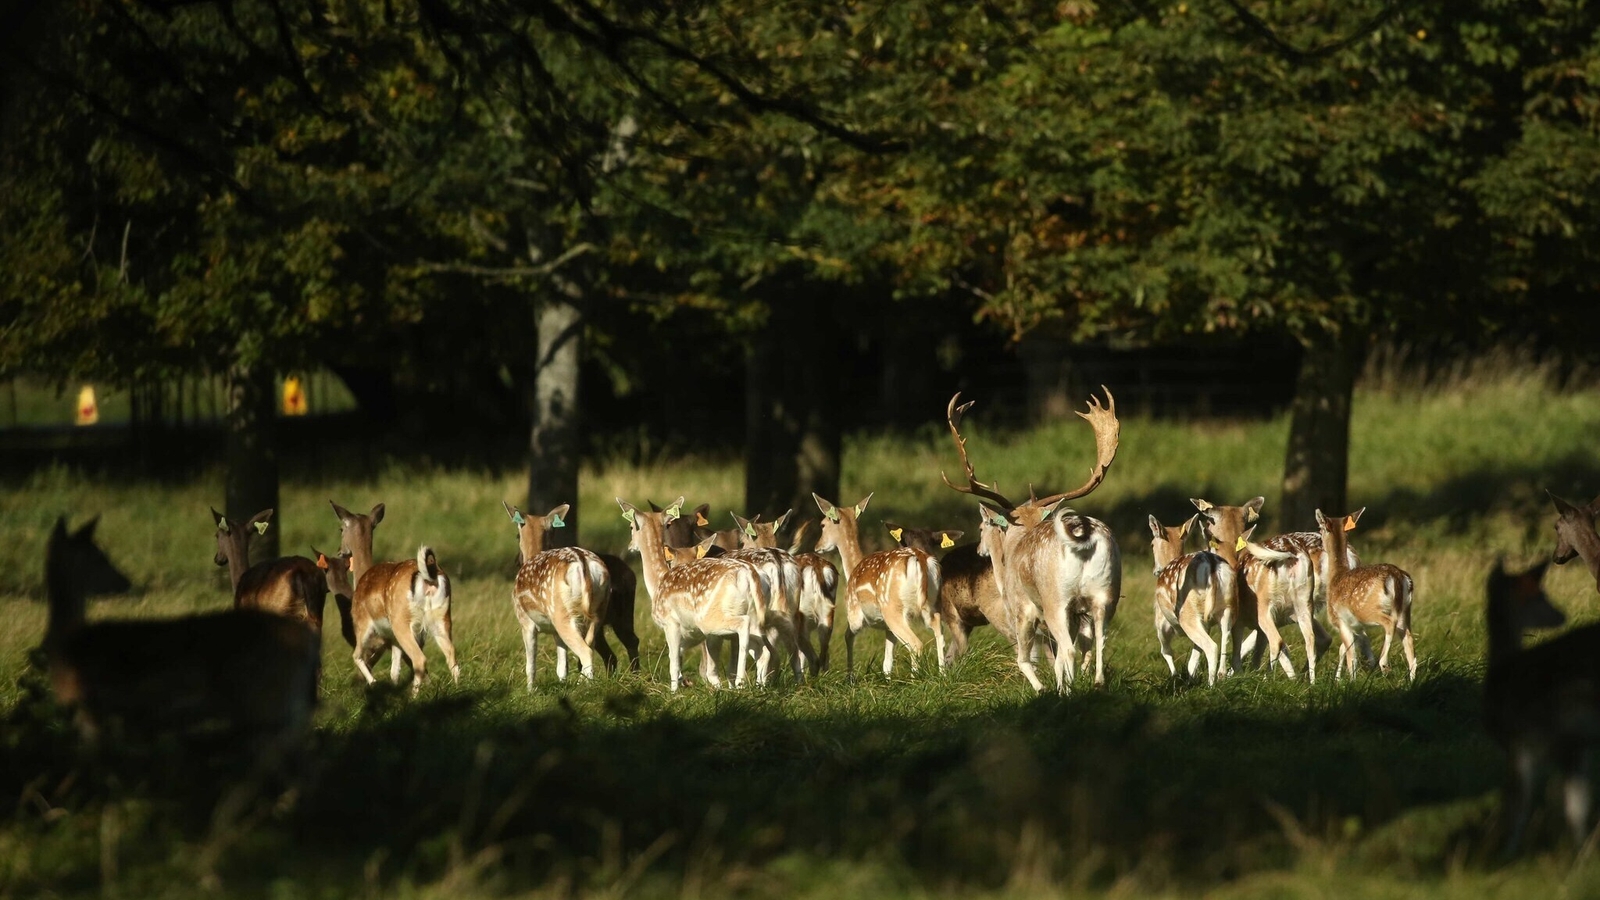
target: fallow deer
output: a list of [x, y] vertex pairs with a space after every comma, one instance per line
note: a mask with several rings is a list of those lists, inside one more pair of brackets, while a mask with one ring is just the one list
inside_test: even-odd
[[245, 745], [280, 751], [306, 735], [315, 702], [320, 645], [316, 635], [298, 620], [253, 610], [234, 610], [163, 620], [86, 622], [85, 598], [91, 584], [104, 583], [114, 569], [94, 541], [95, 521], [69, 534], [64, 518], [58, 520], [47, 542], [45, 566], [50, 615], [43, 644], [53, 691], [63, 705], [73, 709], [82, 735], [92, 742], [108, 730], [136, 737], [182, 736], [221, 727]]
[[[605, 610], [604, 624], [614, 632], [629, 656], [631, 671], [640, 671], [639, 641], [634, 624], [637, 578], [628, 563], [616, 555], [595, 552], [607, 571], [610, 582], [610, 597]], [[564, 504], [542, 517], [523, 516], [523, 524], [519, 526], [519, 550], [517, 562], [519, 568], [530, 558], [529, 554], [543, 552], [546, 548], [546, 535], [551, 527], [565, 527], [563, 518], [570, 507]], [[596, 632], [593, 648], [600, 656], [608, 671], [616, 671], [617, 659], [602, 629]], [[558, 650], [558, 671], [563, 669]], [[514, 508], [506, 506], [508, 515], [512, 515]]]
[[1095, 685], [1104, 685], [1104, 630], [1114, 615], [1120, 598], [1121, 566], [1119, 549], [1109, 527], [1099, 520], [1084, 516], [1059, 504], [1088, 495], [1101, 484], [1117, 450], [1120, 429], [1111, 392], [1103, 387], [1108, 405], [1091, 396], [1088, 411], [1077, 414], [1089, 422], [1096, 436], [1097, 459], [1086, 483], [1077, 489], [1016, 504], [988, 484], [978, 482], [959, 429], [960, 418], [973, 403], [959, 404], [959, 393], [950, 400], [946, 418], [968, 481], [960, 488], [941, 473], [947, 487], [994, 502], [1006, 512], [1010, 527], [1005, 528], [1003, 588], [1005, 599], [1018, 623], [1018, 640], [1031, 643], [1034, 629], [1022, 623], [1032, 614], [1046, 626], [1057, 647], [1053, 666], [1059, 691], [1068, 692], [1075, 676], [1078, 651], [1094, 652]]
[[816, 634], [817, 641], [812, 660], [812, 676], [828, 670], [839, 574], [833, 563], [817, 553], [802, 549], [806, 546], [805, 536], [811, 524], [807, 522], [797, 526], [788, 551], [800, 567], [801, 581], [799, 608], [807, 624], [802, 639], [809, 641], [809, 634]]
[[597, 554], [580, 548], [543, 549], [545, 530], [565, 526], [563, 519], [571, 507], [564, 503], [540, 518], [524, 516], [518, 509], [502, 503], [517, 530], [521, 562], [513, 589], [513, 610], [520, 627], [524, 644], [527, 687], [531, 692], [534, 683], [537, 637], [542, 631], [556, 637], [556, 673], [559, 680], [566, 680], [569, 652], [577, 654], [583, 677], [594, 678], [593, 656], [609, 604], [612, 587], [607, 567]]
[[[355, 582], [352, 615], [355, 644], [352, 660], [369, 685], [376, 682], [369, 665], [385, 650], [400, 649], [413, 668], [412, 695], [418, 694], [427, 676], [423, 643], [431, 636], [439, 645], [455, 682], [459, 682], [460, 672], [453, 643], [451, 621], [451, 582], [437, 563], [432, 547], [422, 545], [413, 560], [373, 563], [373, 532], [384, 516], [384, 504], [376, 504], [369, 515], [355, 514], [330, 501], [341, 524], [341, 550], [351, 553], [351, 573]], [[397, 651], [391, 659], [391, 680], [399, 682], [401, 657]]]
[[905, 547], [866, 555], [862, 553], [857, 520], [871, 499], [871, 494], [853, 507], [840, 508], [813, 492], [813, 497], [824, 517], [815, 552], [838, 551], [845, 580], [847, 670], [853, 678], [853, 644], [856, 634], [868, 626], [882, 626], [886, 632], [883, 672], [886, 677], [892, 673], [895, 644], [906, 644], [913, 673], [924, 643], [912, 628], [912, 620], [919, 620], [934, 633], [938, 666], [942, 672], [947, 664], [938, 601], [941, 579], [937, 559], [922, 551]]
[[1540, 584], [1547, 564], [1541, 563], [1522, 573], [1507, 573], [1498, 559], [1485, 585], [1488, 652], [1483, 701], [1486, 731], [1507, 751], [1509, 767], [1501, 806], [1511, 822], [1504, 850], [1508, 856], [1519, 850], [1548, 766], [1553, 763], [1562, 774], [1565, 817], [1575, 846], [1581, 847], [1588, 836], [1592, 792], [1588, 767], [1595, 744], [1600, 740], [1600, 625], [1583, 626], [1524, 650], [1521, 636], [1525, 629], [1560, 627], [1566, 617], [1550, 603]]
[[234, 607], [241, 609], [253, 609], [277, 614], [301, 621], [320, 635], [327, 592], [324, 574], [311, 559], [295, 556], [263, 561], [253, 566], [249, 565], [249, 547], [252, 537], [267, 532], [274, 509], [260, 511], [244, 523], [236, 523], [212, 508], [216, 532], [217, 549], [214, 560], [217, 565], [228, 567], [234, 593]]
[[[1237, 666], [1237, 644], [1229, 641], [1234, 632], [1238, 605], [1236, 585], [1237, 545], [1183, 554], [1183, 544], [1197, 518], [1192, 517], [1179, 526], [1167, 527], [1151, 514], [1148, 521], [1151, 532], [1156, 586], [1154, 596], [1155, 627], [1161, 654], [1173, 676], [1177, 674], [1170, 646], [1172, 634], [1180, 628], [1194, 645], [1188, 664], [1188, 673], [1192, 677], [1196, 674], [1198, 661], [1203, 656], [1207, 665], [1208, 685]], [[1221, 645], [1211, 638], [1210, 630], [1213, 625], [1220, 626]], [[1248, 530], [1239, 540], [1243, 542], [1249, 535]]]
[[[1326, 604], [1326, 587], [1319, 575], [1324, 550], [1320, 534], [1313, 532], [1291, 532], [1266, 539], [1252, 546], [1269, 551], [1270, 559], [1248, 551], [1240, 554], [1237, 584], [1239, 603], [1237, 642], [1241, 653], [1253, 652], [1259, 657], [1262, 647], [1256, 636], [1264, 638], [1269, 664], [1276, 661], [1291, 678], [1296, 673], [1278, 625], [1294, 620], [1301, 631], [1306, 651], [1308, 678], [1314, 684], [1317, 659], [1332, 641], [1316, 615]], [[1190, 500], [1199, 511], [1208, 540], [1222, 546], [1237, 546], [1242, 535], [1256, 526], [1264, 498], [1257, 497], [1241, 506], [1219, 506], [1202, 499]], [[1347, 548], [1347, 562], [1352, 567], [1360, 565], [1354, 551]]]
[[[740, 547], [725, 554], [729, 558], [742, 559], [756, 565], [763, 573], [771, 586], [764, 629], [768, 643], [775, 649], [781, 645], [787, 649], [795, 682], [801, 683], [806, 666], [815, 669], [814, 655], [809, 643], [803, 640], [807, 622], [799, 607], [802, 575], [800, 567], [790, 553], [776, 547], [776, 530], [790, 517], [791, 509], [771, 523], [761, 523], [729, 513], [735, 521]], [[714, 542], [720, 535], [711, 535], [710, 539]]]
[[[675, 692], [681, 684], [683, 650], [712, 636], [730, 636], [738, 642], [734, 686], [743, 685], [750, 647], [765, 645], [763, 629], [767, 592], [756, 566], [740, 560], [703, 558], [689, 564], [669, 567], [667, 559], [670, 552], [664, 541], [664, 530], [680, 517], [682, 498], [660, 512], [644, 512], [617, 497], [630, 531], [630, 549], [639, 552], [653, 619], [663, 630], [668, 645], [671, 688]], [[721, 686], [713, 653], [706, 653], [706, 672], [713, 687]], [[758, 671], [758, 680], [766, 674]]]
[[885, 523], [891, 536], [898, 544], [934, 553], [938, 548], [946, 551], [939, 558], [942, 578], [939, 602], [943, 621], [951, 633], [946, 655], [951, 663], [967, 652], [971, 631], [1005, 614], [1001, 611], [1003, 600], [992, 562], [981, 548], [981, 543], [956, 546], [955, 542], [965, 533], [958, 530], [935, 530], [903, 527], [893, 523]]
[[[739, 549], [741, 545], [738, 529], [713, 530], [710, 526], [709, 513], [710, 503], [702, 503], [686, 514], [680, 514], [666, 530], [665, 537], [668, 546], [674, 549], [694, 548], [707, 537], [712, 537], [712, 550], [709, 555], [716, 556]], [[663, 512], [662, 508], [652, 501], [647, 501], [652, 512]]]
[[1600, 590], [1600, 536], [1596, 532], [1596, 516], [1600, 511], [1600, 496], [1586, 505], [1574, 504], [1546, 491], [1558, 512], [1558, 518], [1555, 524], [1557, 543], [1552, 560], [1559, 565], [1564, 565], [1575, 557], [1582, 558], [1597, 586]]
[[323, 575], [327, 592], [333, 596], [340, 618], [342, 638], [353, 648], [355, 644], [355, 634], [352, 613], [352, 605], [354, 593], [354, 580], [351, 573], [351, 555], [347, 550], [331, 556], [318, 551], [314, 546], [310, 549], [315, 559], [315, 565]]
[[1357, 676], [1356, 641], [1358, 632], [1365, 643], [1364, 627], [1373, 623], [1384, 627], [1385, 638], [1378, 662], [1380, 670], [1387, 674], [1390, 646], [1398, 632], [1407, 661], [1410, 680], [1416, 680], [1417, 663], [1410, 624], [1414, 582], [1408, 572], [1389, 564], [1370, 564], [1351, 568], [1348, 563], [1347, 533], [1355, 527], [1364, 507], [1347, 516], [1325, 516], [1319, 508], [1316, 513], [1324, 550], [1322, 575], [1327, 584], [1327, 611], [1330, 622], [1340, 630], [1343, 644], [1335, 673], [1336, 679], [1348, 659], [1352, 681]]

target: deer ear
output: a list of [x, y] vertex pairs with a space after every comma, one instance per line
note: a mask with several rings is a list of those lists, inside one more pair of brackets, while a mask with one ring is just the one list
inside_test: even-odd
[[835, 505], [814, 492], [812, 494], [814, 500], [822, 514], [831, 521], [838, 522], [840, 517]]
[[710, 526], [710, 522], [706, 515], [709, 511], [709, 503], [702, 503], [693, 510], [695, 514], [695, 526], [700, 527]]
[[1148, 526], [1153, 537], [1157, 539], [1162, 539], [1165, 535], [1165, 531], [1164, 527], [1154, 515], [1148, 515]]
[[255, 531], [259, 535], [264, 535], [269, 527], [269, 523], [266, 521], [258, 521], [253, 523]]
[[1207, 512], [1213, 508], [1213, 504], [1203, 499], [1191, 498], [1191, 502], [1195, 508], [1201, 512]]
[[86, 523], [78, 528], [73, 534], [74, 539], [87, 540], [92, 540], [101, 516], [97, 514]]
[[326, 554], [318, 553], [316, 561], [316, 567], [326, 572], [330, 567]]
[[867, 494], [867, 497], [862, 500], [856, 505], [855, 510], [858, 517], [863, 514], [875, 492]]
[[565, 527], [564, 518], [570, 510], [570, 504], [563, 504], [549, 511], [546, 518], [549, 527], [554, 528], [560, 528]]
[[783, 527], [792, 514], [794, 510], [791, 508], [782, 515], [777, 518], [774, 522], [774, 534], [778, 533]]
[[1349, 515], [1346, 530], [1353, 530], [1357, 522], [1365, 511], [1365, 507], [1361, 507]]
[[699, 542], [695, 547], [697, 559], [704, 558], [710, 550], [717, 536], [713, 534]]
[[1314, 511], [1315, 515], [1315, 519], [1319, 527], [1325, 527], [1327, 523], [1327, 519], [1319, 508]]
[[1257, 496], [1242, 506], [1246, 511], [1246, 522], [1253, 523], [1259, 519], [1260, 511], [1264, 504], [1264, 496]]
[[216, 510], [213, 506], [210, 510], [214, 520], [214, 524], [220, 526], [225, 519], [224, 515]]
[[372, 509], [370, 513], [371, 523], [374, 526], [378, 525], [383, 520], [385, 512], [385, 505], [382, 503], [377, 503]]
[[353, 518], [353, 514], [335, 502], [330, 499], [330, 505], [335, 513], [337, 518], [341, 521], [341, 524], [347, 523]]
[[671, 548], [667, 547], [664, 544], [662, 550], [665, 561], [672, 562], [674, 558]]
[[246, 524], [251, 527], [253, 527], [257, 534], [265, 534], [268, 522], [272, 517], [274, 513], [274, 509], [269, 508], [261, 511], [254, 515]]

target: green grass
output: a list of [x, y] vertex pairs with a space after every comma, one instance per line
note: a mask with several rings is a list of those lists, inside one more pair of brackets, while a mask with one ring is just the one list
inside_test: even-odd
[[[0, 819], [0, 894], [311, 897], [666, 896], [975, 896], [1465, 897], [1600, 894], [1600, 875], [1560, 848], [1553, 805], [1541, 823], [1542, 851], [1505, 868], [1494, 860], [1491, 821], [1502, 759], [1478, 727], [1483, 575], [1496, 554], [1518, 563], [1549, 553], [1552, 537], [1543, 488], [1586, 498], [1600, 487], [1600, 391], [1554, 391], [1542, 373], [1501, 369], [1418, 389], [1391, 378], [1357, 394], [1351, 464], [1352, 503], [1369, 507], [1355, 536], [1365, 559], [1398, 563], [1415, 575], [1420, 681], [1373, 677], [1314, 686], [1252, 671], [1209, 688], [1168, 682], [1152, 638], [1147, 514], [1178, 521], [1194, 496], [1231, 504], [1265, 493], [1270, 531], [1286, 421], [1185, 422], [1126, 419], [1119, 459], [1102, 489], [1078, 507], [1113, 524], [1124, 552], [1124, 602], [1112, 626], [1107, 688], [1035, 698], [991, 632], [948, 674], [875, 676], [882, 640], [864, 634], [854, 684], [837, 671], [802, 689], [668, 692], [663, 643], [640, 597], [645, 674], [559, 685], [546, 639], [535, 693], [522, 690], [521, 647], [508, 603], [514, 535], [498, 504], [523, 492], [523, 477], [379, 463], [367, 478], [308, 480], [289, 471], [278, 516], [287, 552], [338, 543], [329, 498], [355, 510], [386, 502], [377, 553], [402, 558], [426, 539], [456, 579], [456, 639], [465, 675], [457, 687], [436, 675], [419, 700], [361, 688], [338, 634], [326, 635], [323, 700], [310, 774], [296, 784], [249, 787], [226, 760], [135, 752], [80, 756], [27, 664], [45, 624], [39, 586], [43, 540], [56, 515], [104, 514], [99, 539], [143, 592], [94, 604], [90, 616], [164, 616], [227, 605], [226, 572], [214, 567], [210, 506], [221, 499], [219, 474], [180, 484], [119, 484], [53, 468], [21, 480], [0, 501], [0, 606], [10, 625], [0, 637], [0, 789], [18, 799]], [[956, 465], [942, 427], [908, 438], [856, 436], [845, 447], [843, 503], [873, 492], [870, 542], [887, 543], [877, 520], [975, 530], [973, 504], [938, 481]], [[621, 551], [626, 533], [611, 498], [709, 501], [720, 519], [737, 506], [742, 474], [728, 459], [682, 459], [584, 472], [582, 535], [596, 549]], [[982, 405], [970, 414], [970, 445], [980, 473], [1015, 494], [1079, 484], [1091, 463], [1088, 429], [1075, 419], [1016, 434], [985, 429]], [[1595, 587], [1570, 566], [1546, 579], [1551, 596], [1579, 622], [1595, 617]]]

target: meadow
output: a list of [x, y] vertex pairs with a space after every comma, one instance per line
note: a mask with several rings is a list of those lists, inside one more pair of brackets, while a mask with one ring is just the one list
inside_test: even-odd
[[[1263, 534], [1273, 533], [1287, 419], [1180, 422], [1122, 412], [1122, 446], [1105, 484], [1076, 508], [1111, 523], [1122, 547], [1125, 592], [1108, 641], [1108, 685], [1035, 697], [990, 629], [950, 671], [877, 675], [882, 638], [865, 634], [853, 683], [836, 642], [833, 671], [802, 687], [668, 692], [664, 646], [641, 585], [637, 612], [644, 672], [557, 683], [549, 638], [543, 640], [536, 691], [524, 691], [521, 645], [509, 602], [516, 534], [499, 505], [524, 493], [523, 473], [449, 469], [376, 457], [368, 472], [306, 472], [289, 460], [278, 517], [286, 553], [338, 547], [330, 498], [358, 512], [385, 502], [376, 555], [402, 559], [426, 540], [455, 579], [455, 631], [464, 677], [453, 685], [440, 665], [417, 701], [383, 683], [365, 689], [335, 628], [325, 633], [322, 701], [309, 760], [295, 777], [244, 771], [235, 759], [151, 747], [80, 752], [29, 658], [43, 633], [42, 548], [54, 518], [102, 515], [98, 541], [140, 588], [134, 596], [94, 602], [89, 616], [167, 616], [229, 605], [226, 572], [214, 566], [210, 506], [221, 503], [221, 474], [135, 484], [54, 467], [11, 480], [0, 499], [0, 696], [0, 825], [0, 897], [737, 897], [978, 896], [1443, 897], [1600, 896], [1600, 868], [1561, 843], [1558, 806], [1543, 808], [1534, 852], [1507, 865], [1497, 858], [1494, 813], [1503, 760], [1479, 727], [1484, 575], [1498, 556], [1517, 566], [1548, 555], [1555, 541], [1546, 489], [1583, 501], [1600, 491], [1600, 386], [1582, 377], [1558, 386], [1551, 369], [1511, 356], [1445, 374], [1373, 369], [1356, 395], [1350, 463], [1350, 502], [1368, 509], [1351, 540], [1366, 560], [1394, 562], [1413, 573], [1420, 675], [1292, 682], [1275, 672], [1248, 671], [1210, 687], [1169, 679], [1153, 639], [1148, 514], [1173, 524], [1192, 513], [1190, 496], [1227, 504], [1267, 495]], [[862, 532], [887, 547], [881, 521], [976, 531], [976, 507], [938, 479], [958, 467], [936, 410], [913, 435], [854, 435], [845, 447], [843, 504], [875, 491]], [[743, 480], [737, 459], [621, 453], [584, 471], [581, 527], [586, 547], [623, 553], [627, 534], [613, 499], [710, 501], [718, 528], [738, 506]], [[1012, 494], [1078, 485], [1094, 458], [1089, 429], [1075, 418], [1015, 433], [986, 427], [982, 398], [965, 426], [979, 473]], [[1545, 587], [1576, 623], [1594, 619], [1598, 595], [1579, 565], [1549, 574]]]

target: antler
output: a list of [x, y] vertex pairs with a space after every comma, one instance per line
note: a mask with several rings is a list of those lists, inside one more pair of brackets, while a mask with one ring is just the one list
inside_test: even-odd
[[966, 487], [956, 486], [941, 470], [941, 477], [947, 486], [954, 490], [988, 499], [1000, 505], [1004, 510], [1009, 511], [1015, 508], [1015, 504], [999, 493], [993, 485], [987, 485], [978, 481], [966, 450], [965, 441], [958, 428], [962, 416], [976, 401], [971, 401], [957, 406], [960, 396], [959, 392], [951, 398], [947, 408], [947, 423], [952, 434], [960, 460], [963, 465], [968, 483]]
[[1041, 507], [1060, 501], [1080, 498], [1090, 493], [1099, 486], [1113, 461], [1119, 444], [1120, 424], [1115, 414], [1115, 400], [1109, 389], [1102, 384], [1108, 403], [1103, 407], [1093, 394], [1088, 401], [1088, 411], [1076, 413], [1089, 422], [1095, 431], [1097, 450], [1097, 462], [1091, 470], [1089, 480], [1078, 489], [1042, 498], [1030, 499], [1029, 505]]

